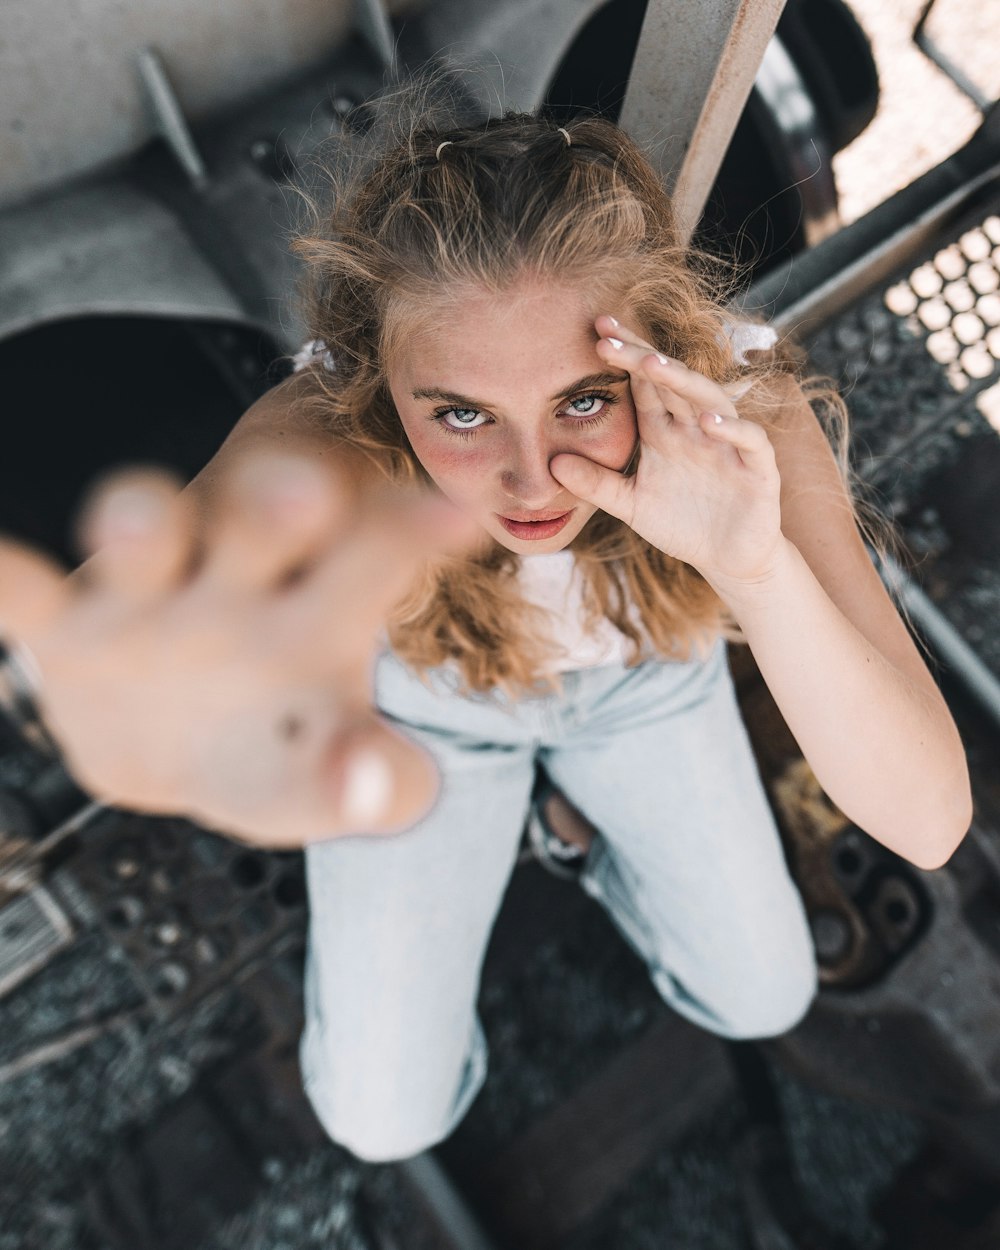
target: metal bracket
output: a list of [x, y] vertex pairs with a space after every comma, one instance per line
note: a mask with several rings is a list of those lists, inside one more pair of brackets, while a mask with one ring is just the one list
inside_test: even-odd
[[981, 113], [985, 114], [993, 103], [965, 73], [962, 69], [951, 60], [927, 32], [928, 20], [937, 0], [926, 0], [913, 31], [912, 39], [918, 48], [974, 103]]
[[651, 154], [673, 199], [681, 238], [689, 239], [699, 219], [781, 13], [786, 0], [703, 0], [698, 4], [666, 0], [649, 0], [620, 117], [621, 125]]
[[155, 127], [166, 143], [196, 190], [202, 190], [209, 181], [208, 171], [192, 135], [160, 54], [155, 48], [146, 48], [138, 55], [137, 62], [139, 74], [152, 110]]

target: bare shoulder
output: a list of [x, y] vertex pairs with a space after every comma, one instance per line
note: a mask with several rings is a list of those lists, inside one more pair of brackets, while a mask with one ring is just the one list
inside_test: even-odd
[[761, 381], [740, 404], [741, 414], [764, 425], [773, 448], [781, 482], [782, 532], [798, 549], [827, 594], [853, 625], [893, 664], [926, 690], [934, 687], [933, 679], [875, 568], [857, 523], [851, 496], [824, 429], [794, 376], [779, 374]]
[[269, 390], [244, 412], [218, 450], [189, 486], [195, 495], [212, 490], [218, 481], [243, 457], [250, 454], [293, 454], [328, 463], [332, 469], [341, 472], [346, 469], [352, 482], [361, 486], [382, 481], [373, 463], [324, 425], [322, 418], [324, 383], [315, 369], [305, 369], [290, 376]]

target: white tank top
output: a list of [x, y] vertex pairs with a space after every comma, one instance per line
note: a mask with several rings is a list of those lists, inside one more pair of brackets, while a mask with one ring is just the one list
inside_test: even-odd
[[580, 569], [570, 551], [521, 556], [518, 577], [521, 592], [526, 600], [546, 610], [549, 617], [549, 631], [555, 646], [553, 667], [560, 672], [575, 669], [625, 662], [629, 649], [628, 639], [609, 621], [603, 618], [588, 632], [584, 626], [583, 581]]

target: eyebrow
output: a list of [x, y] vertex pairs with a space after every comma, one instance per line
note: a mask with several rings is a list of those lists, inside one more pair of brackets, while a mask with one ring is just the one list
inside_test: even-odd
[[[603, 386], [607, 386], [627, 381], [629, 377], [628, 372], [601, 372], [588, 375], [576, 381], [560, 392], [550, 397], [549, 402], [555, 402], [576, 393]], [[455, 393], [435, 388], [419, 388], [412, 391], [413, 398], [438, 400], [473, 409], [492, 409], [495, 405]]]

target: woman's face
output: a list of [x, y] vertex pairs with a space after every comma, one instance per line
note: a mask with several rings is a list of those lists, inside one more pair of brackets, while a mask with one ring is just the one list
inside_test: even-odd
[[526, 280], [501, 296], [482, 291], [444, 302], [420, 332], [405, 340], [388, 370], [389, 386], [397, 411], [416, 457], [445, 496], [478, 519], [485, 530], [507, 549], [524, 554], [554, 552], [569, 545], [597, 509], [569, 493], [550, 473], [549, 462], [558, 453], [571, 452], [618, 471], [626, 467], [636, 446], [637, 426], [626, 372], [610, 369], [596, 354], [595, 316], [609, 310], [580, 288]]

